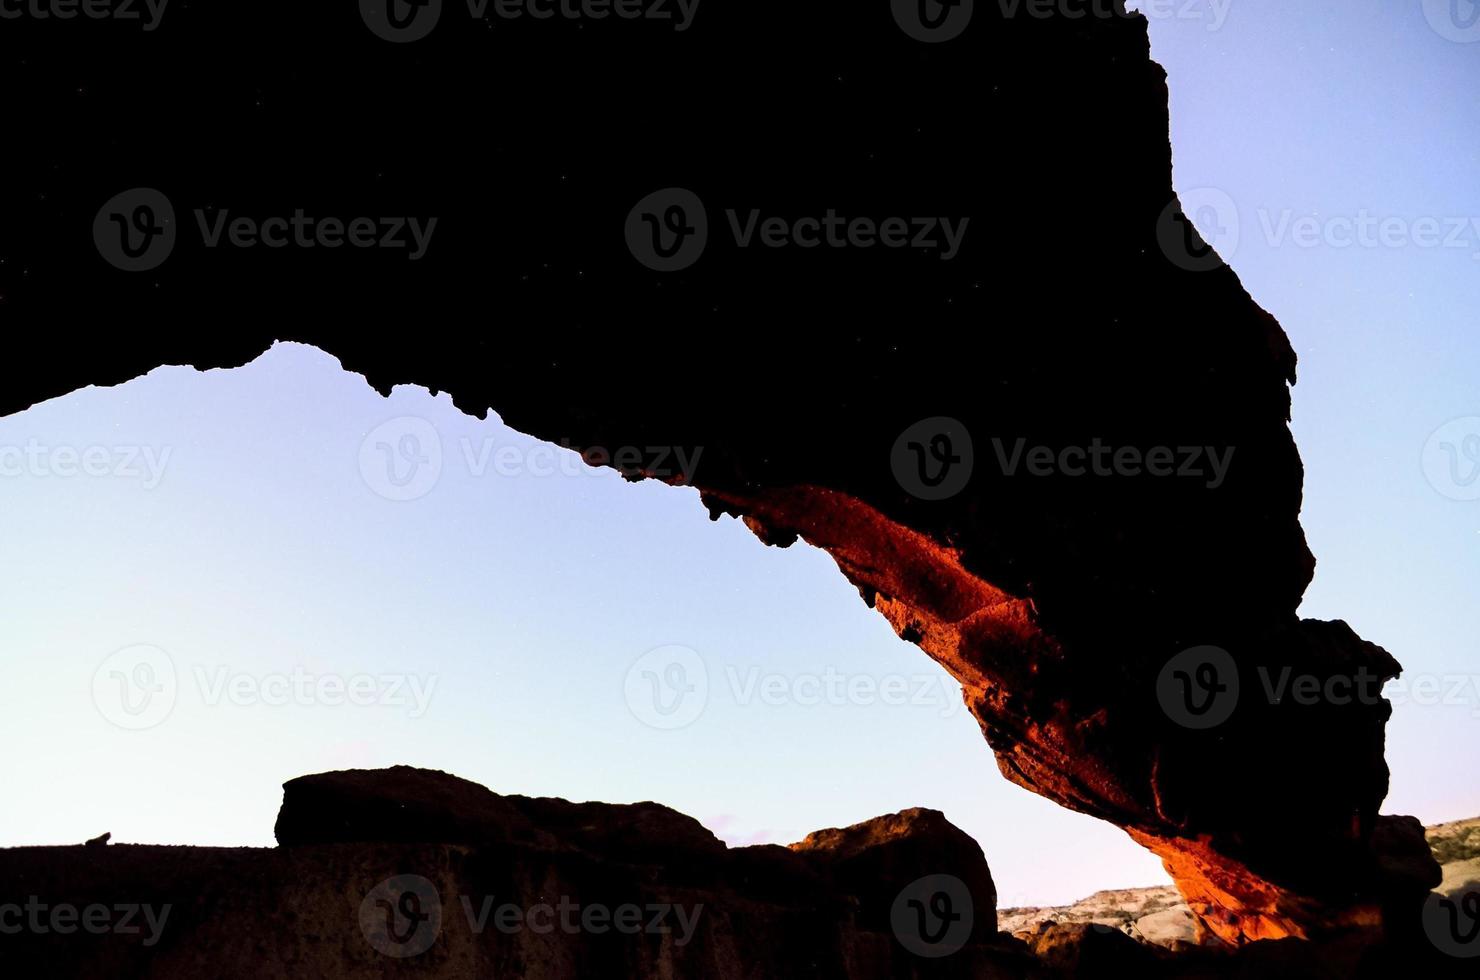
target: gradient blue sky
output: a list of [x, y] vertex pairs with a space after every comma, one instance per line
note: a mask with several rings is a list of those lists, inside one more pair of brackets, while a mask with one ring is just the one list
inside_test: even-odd
[[[939, 808], [982, 843], [1005, 905], [1070, 901], [1097, 889], [1165, 881], [1159, 863], [1110, 826], [1067, 812], [1004, 781], [947, 676], [863, 605], [826, 556], [806, 548], [767, 549], [731, 519], [711, 524], [693, 493], [565, 465], [544, 476], [541, 444], [411, 387], [383, 399], [322, 352], [284, 345], [243, 370], [203, 373], [167, 367], [117, 389], [82, 391], [0, 422], [0, 447], [42, 446], [45, 464], [0, 478], [0, 535], [11, 558], [1, 567], [0, 738], [12, 747], [0, 769], [13, 803], [0, 811], [0, 844], [71, 843], [110, 830], [118, 841], [268, 845], [283, 780], [308, 771], [405, 763], [449, 770], [502, 791], [616, 801], [656, 799], [695, 816], [731, 842], [782, 841], [913, 805]], [[1302, 245], [1264, 230], [1307, 216], [1340, 235], [1339, 218], [1480, 218], [1480, 45], [1441, 36], [1418, 0], [1201, 1], [1167, 8], [1204, 15], [1153, 18], [1154, 54], [1169, 70], [1178, 190], [1216, 189], [1233, 204], [1239, 235], [1229, 257], [1253, 296], [1282, 321], [1303, 359], [1294, 426], [1308, 469], [1305, 525], [1321, 564], [1303, 613], [1344, 619], [1397, 654], [1413, 676], [1458, 680], [1478, 675], [1480, 508], [1463, 477], [1446, 484], [1440, 445], [1480, 436], [1480, 422], [1441, 425], [1480, 414], [1480, 228], [1461, 247]], [[1427, 822], [1480, 814], [1480, 699], [1471, 685], [1451, 704], [1400, 703], [1389, 729], [1390, 812], [1415, 812]], [[208, 703], [219, 672], [257, 682], [275, 675], [407, 677], [431, 691], [426, 705]], [[647, 726], [626, 698], [628, 670], [646, 651], [675, 643], [696, 651], [711, 678], [705, 711], [677, 732]], [[179, 683], [170, 714], [144, 731], [119, 728], [93, 691], [95, 675], [114, 652], [144, 643], [167, 653]], [[388, 501], [360, 468], [367, 434], [406, 416], [426, 420], [444, 451], [439, 478], [419, 500]], [[743, 703], [750, 674], [899, 680], [910, 702]], [[163, 475], [58, 476], [58, 447], [169, 450]], [[483, 447], [513, 447], [501, 466], [477, 475]]]

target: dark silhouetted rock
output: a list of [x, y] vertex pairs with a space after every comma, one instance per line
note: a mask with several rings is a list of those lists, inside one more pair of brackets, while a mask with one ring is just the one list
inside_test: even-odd
[[299, 777], [284, 784], [284, 799], [273, 831], [280, 845], [365, 842], [473, 844], [546, 839], [511, 802], [482, 786], [443, 772], [399, 766], [380, 770], [346, 770]]
[[[1146, 980], [1387, 980], [1394, 975], [1467, 978], [1466, 965], [1415, 934], [1401, 944], [1353, 933], [1328, 941], [1284, 940], [1210, 949], [1180, 945], [1174, 950], [1136, 942], [1115, 928], [1084, 922], [1044, 922], [1013, 937], [996, 932], [995, 886], [980, 848], [935, 810], [914, 809], [816, 833], [795, 844], [726, 848], [692, 819], [655, 804], [615, 805], [500, 795], [447, 773], [399, 767], [318, 774], [287, 782], [277, 828], [291, 843], [271, 849], [138, 846], [0, 849], [0, 957], [11, 975], [170, 980], [407, 975], [443, 978], [482, 976], [551, 980], [579, 977], [666, 977], [672, 980], [781, 980], [799, 976], [849, 980], [1039, 980], [1131, 976]], [[1441, 837], [1453, 854], [1468, 853], [1458, 832]]]
[[[1304, 472], [1288, 425], [1297, 356], [1285, 334], [1191, 227], [1173, 190], [1165, 71], [1151, 60], [1146, 21], [1115, 0], [1094, 17], [977, 2], [969, 28], [948, 44], [922, 44], [900, 28], [884, 0], [705, 4], [693, 30], [482, 28], [449, 16], [398, 71], [346, 4], [297, 3], [291, 30], [247, 3], [196, 4], [189, 31], [160, 31], [144, 59], [132, 44], [88, 49], [88, 72], [111, 82], [74, 99], [76, 48], [25, 47], [25, 77], [50, 80], [70, 117], [16, 98], [6, 123], [11, 141], [55, 154], [10, 181], [37, 190], [5, 214], [7, 335], [0, 413], [93, 384], [118, 384], [160, 365], [241, 366], [279, 340], [317, 344], [382, 392], [416, 383], [601, 463], [632, 447], [623, 471], [698, 487], [712, 513], [742, 517], [765, 541], [822, 547], [898, 632], [951, 671], [1007, 779], [1070, 808], [1115, 823], [1162, 857], [1203, 928], [1231, 943], [1354, 929], [1375, 934], [1385, 913], [1403, 920], [1430, 869], [1382, 854], [1377, 815], [1388, 788], [1384, 699], [1311, 705], [1262, 697], [1259, 670], [1382, 685], [1399, 663], [1344, 625], [1296, 615], [1315, 566], [1299, 522]], [[345, 207], [445, 217], [425, 259], [288, 249], [216, 250], [184, 242], [157, 272], [123, 275], [103, 264], [86, 231], [101, 205], [136, 180], [168, 190], [186, 236], [194, 208]], [[739, 247], [729, 218], [820, 216], [831, 208], [848, 217], [970, 218], [960, 250]], [[684, 187], [707, 202], [711, 241], [693, 267], [667, 275], [642, 267], [621, 233], [632, 206], [660, 187]], [[1238, 711], [1216, 729], [1188, 730], [1158, 704], [1157, 677], [1175, 654], [1201, 644], [1225, 648], [1243, 679]], [[449, 814], [332, 811], [304, 821], [304, 841], [367, 825], [424, 837], [441, 818], [460, 840], [507, 811], [454, 793]], [[1123, 467], [1030, 474], [1018, 453], [1085, 451], [1094, 446], [1173, 455], [1174, 475]], [[904, 433], [945, 417], [964, 467], [932, 490]], [[206, 71], [209, 65], [292, 61], [294, 72]], [[674, 447], [703, 454], [693, 473], [675, 471]], [[80, 334], [61, 323], [141, 324]], [[489, 93], [520, 92], [491, 115]], [[138, 106], [170, 124], [138, 126]], [[283, 147], [313, 146], [283, 167]], [[1209, 451], [1229, 460], [1215, 479]]]
[[962, 881], [975, 903], [974, 916], [977, 927], [987, 934], [997, 931], [996, 890], [978, 842], [950, 823], [939, 811], [915, 808], [843, 828], [816, 831], [790, 849], [814, 863], [847, 892], [864, 897], [863, 906], [883, 912], [906, 885], [925, 874], [949, 873]]
[[[148, 911], [161, 927], [136, 934], [71, 935], [50, 928], [0, 936], [0, 955], [23, 976], [28, 966], [69, 977], [230, 978], [287, 976], [358, 977], [405, 969], [424, 976], [752, 978], [1037, 977], [1028, 952], [995, 932], [995, 891], [985, 859], [973, 841], [934, 811], [910, 810], [842, 830], [821, 831], [789, 849], [773, 845], [728, 849], [695, 820], [653, 803], [621, 805], [499, 795], [448, 773], [397, 767], [318, 774], [288, 781], [277, 825], [279, 849], [114, 846], [77, 861], [81, 848], [24, 848], [0, 851], [0, 907], [40, 902], [48, 908], [126, 905]], [[942, 874], [960, 877], [975, 917], [939, 957], [902, 945], [891, 916], [897, 897], [919, 879]]]
[[1122, 932], [1109, 926], [1085, 923], [1046, 923], [1026, 940], [1034, 955], [1046, 966], [1065, 975], [1076, 977], [1143, 977], [1157, 968], [1158, 956], [1151, 948], [1132, 939]]

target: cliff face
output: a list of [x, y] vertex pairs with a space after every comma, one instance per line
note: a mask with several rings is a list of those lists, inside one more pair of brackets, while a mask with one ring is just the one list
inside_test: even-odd
[[[1067, 907], [1000, 909], [999, 929], [1030, 941], [1054, 924], [1108, 926], [1141, 942], [1174, 948], [1196, 940], [1191, 911], [1177, 890], [1169, 886], [1101, 891]], [[1439, 863], [1443, 879], [1435, 892], [1463, 904], [1465, 895], [1480, 889], [1480, 818], [1425, 827], [1424, 833], [1435, 860]]]
[[[1282, 330], [1181, 223], [1172, 189], [1166, 87], [1137, 16], [1015, 16], [979, 3], [970, 29], [949, 44], [919, 44], [884, 13], [837, 1], [787, 7], [730, 3], [682, 35], [618, 38], [607, 30], [572, 34], [439, 31], [404, 72], [381, 72], [378, 57], [351, 46], [330, 66], [264, 82], [253, 102], [274, 105], [279, 138], [325, 148], [285, 177], [267, 148], [235, 136], [263, 125], [239, 92], [221, 94], [209, 131], [144, 139], [120, 122], [143, 93], [182, 113], [196, 97], [150, 81], [190, 76], [198, 50], [163, 38], [151, 60], [84, 110], [109, 152], [68, 144], [70, 189], [30, 221], [49, 258], [78, 258], [55, 233], [114, 193], [104, 162], [136, 150], [138, 171], [186, 204], [246, 193], [257, 203], [333, 186], [336, 200], [384, 201], [379, 175], [393, 174], [403, 201], [446, 217], [437, 246], [415, 269], [181, 249], [158, 276], [102, 278], [94, 289], [43, 274], [21, 288], [22, 299], [63, 318], [142, 313], [144, 326], [78, 340], [66, 330], [25, 330], [4, 368], [0, 408], [10, 412], [89, 383], [118, 383], [163, 363], [239, 366], [277, 339], [317, 344], [379, 388], [418, 383], [610, 466], [619, 447], [704, 448], [692, 480], [714, 513], [742, 516], [764, 541], [821, 546], [895, 628], [954, 674], [1006, 778], [1062, 804], [1119, 825], [1163, 858], [1203, 929], [1233, 943], [1378, 925], [1386, 911], [1406, 916], [1438, 876], [1416, 822], [1377, 818], [1387, 787], [1381, 697], [1296, 699], [1266, 694], [1265, 679], [1299, 678], [1326, 692], [1396, 676], [1398, 662], [1339, 623], [1303, 621], [1294, 614], [1315, 567], [1298, 522], [1303, 471], [1287, 425], [1296, 358]], [[741, 241], [748, 217], [819, 218], [831, 210], [876, 221], [948, 218], [965, 230], [957, 249], [769, 246]], [[691, 189], [709, 208], [710, 244], [693, 267], [665, 274], [640, 265], [621, 233], [634, 203], [661, 186]], [[500, 107], [489, 158], [468, 120], [486, 118], [487, 92], [524, 92]], [[393, 118], [418, 136], [377, 142], [373, 168], [354, 155]], [[333, 38], [321, 12], [304, 12], [303, 38]], [[1207, 705], [1233, 684], [1226, 718], [1205, 725]], [[1227, 652], [1218, 662], [1171, 659], [1210, 646]], [[641, 462], [623, 464], [633, 476], [676, 477]], [[340, 98], [342, 77], [362, 79], [353, 100]], [[259, 25], [240, 44], [272, 44]]]

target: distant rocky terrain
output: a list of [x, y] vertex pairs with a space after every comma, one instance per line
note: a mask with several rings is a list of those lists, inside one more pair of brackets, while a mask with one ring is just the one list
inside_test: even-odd
[[999, 928], [1015, 935], [1033, 935], [1043, 923], [1058, 923], [1100, 925], [1114, 928], [1139, 941], [1170, 947], [1179, 942], [1195, 943], [1195, 927], [1191, 911], [1174, 886], [1099, 891], [1069, 906], [1008, 908], [999, 911]]
[[[999, 911], [999, 929], [1023, 938], [1035, 935], [1047, 924], [1095, 925], [1113, 928], [1139, 941], [1171, 948], [1196, 941], [1194, 916], [1180, 894], [1171, 886], [1100, 891], [1069, 906], [1007, 908]], [[1451, 896], [1480, 885], [1480, 817], [1425, 827], [1425, 835], [1443, 871], [1443, 881], [1437, 890], [1442, 894]]]
[[1426, 829], [1426, 836], [1443, 872], [1443, 881], [1437, 890], [1444, 894], [1453, 895], [1470, 887], [1480, 886], [1480, 817], [1441, 824]]

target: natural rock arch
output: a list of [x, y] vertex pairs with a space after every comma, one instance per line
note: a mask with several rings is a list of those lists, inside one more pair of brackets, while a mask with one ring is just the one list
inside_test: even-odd
[[[458, 38], [408, 76], [379, 80], [352, 106], [309, 77], [270, 94], [306, 101], [299, 135], [323, 141], [295, 179], [344, 180], [378, 202], [354, 155], [364, 133], [427, 116], [417, 138], [377, 149], [379, 165], [421, 188], [443, 217], [440, 246], [412, 271], [395, 265], [396, 288], [352, 265], [239, 261], [183, 248], [160, 274], [112, 277], [98, 290], [48, 278], [20, 291], [46, 317], [108, 325], [85, 340], [48, 318], [12, 335], [0, 410], [9, 413], [88, 384], [116, 384], [159, 365], [240, 366], [280, 339], [318, 345], [384, 391], [401, 382], [449, 392], [466, 412], [496, 411], [514, 428], [577, 447], [704, 446], [696, 482], [713, 511], [741, 515], [765, 541], [805, 540], [830, 552], [872, 605], [958, 678], [1006, 777], [1066, 806], [1116, 823], [1161, 856], [1206, 928], [1232, 942], [1377, 923], [1384, 906], [1413, 904], [1437, 876], [1416, 821], [1377, 818], [1388, 785], [1382, 745], [1387, 702], [1305, 706], [1246, 696], [1229, 722], [1208, 731], [1184, 730], [1158, 708], [1155, 681], [1170, 656], [1199, 644], [1226, 648], [1250, 682], [1259, 667], [1320, 677], [1397, 675], [1397, 662], [1342, 624], [1301, 621], [1295, 613], [1315, 567], [1299, 524], [1302, 468], [1287, 425], [1296, 356], [1281, 330], [1219, 262], [1179, 262], [1164, 233], [1175, 219], [1165, 85], [1139, 17], [1015, 19], [980, 4], [972, 29], [949, 45], [918, 45], [879, 12], [834, 0], [790, 9], [782, 30], [764, 5], [731, 4], [678, 44], [584, 47], [579, 71], [550, 74], [557, 42], [532, 34], [484, 59]], [[972, 216], [960, 254], [743, 249], [721, 240], [731, 210], [797, 215], [832, 207], [883, 215]], [[231, 122], [250, 128], [250, 108], [226, 103], [216, 130], [145, 141], [103, 113], [97, 131], [137, 151], [136, 166], [172, 194], [183, 222], [219, 195], [211, 147], [261, 163], [261, 199], [288, 193], [267, 148], [231, 141]], [[1225, 480], [1007, 475], [999, 457], [1021, 441], [1030, 446], [1208, 447], [1234, 452]], [[709, 205], [717, 240], [695, 268], [666, 276], [637, 267], [620, 234], [630, 206], [657, 186], [692, 187]], [[890, 467], [896, 436], [925, 417], [953, 417], [975, 442], [975, 470], [966, 489], [940, 502], [911, 495]], [[487, 93], [536, 76], [548, 87], [500, 115], [497, 177], [446, 165], [467, 158], [466, 131]], [[592, 98], [593, 80], [619, 76], [636, 92], [664, 92], [661, 112]], [[162, 46], [159, 62], [120, 77], [118, 99], [194, 58]], [[76, 180], [77, 194], [100, 204], [118, 190], [102, 160]], [[81, 235], [47, 247], [96, 263]], [[56, 215], [17, 215], [39, 237]], [[329, 14], [304, 13], [309, 37]]]

